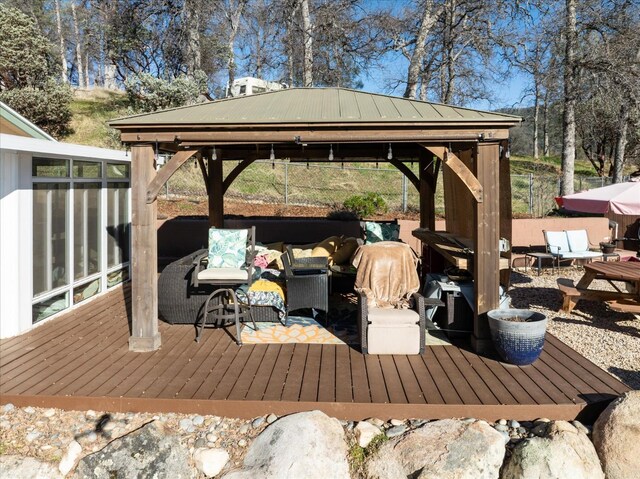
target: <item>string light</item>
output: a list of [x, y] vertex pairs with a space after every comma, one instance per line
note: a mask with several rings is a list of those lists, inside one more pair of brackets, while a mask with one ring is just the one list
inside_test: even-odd
[[275, 159], [275, 154], [273, 144], [271, 144], [270, 155], [269, 159], [272, 161], [276, 160]]
[[217, 157], [215, 145], [214, 145], [212, 154], [211, 159], [215, 161], [216, 159], [217, 161]]
[[388, 153], [387, 154], [387, 158], [388, 160], [392, 160], [393, 159], [393, 155], [391, 143], [389, 143]]
[[334, 160], [334, 156], [333, 152], [332, 145], [330, 145], [330, 149], [328, 159], [329, 161], [333, 161]]

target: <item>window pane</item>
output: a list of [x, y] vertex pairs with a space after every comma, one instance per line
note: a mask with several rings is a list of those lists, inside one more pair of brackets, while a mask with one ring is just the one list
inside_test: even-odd
[[107, 240], [108, 250], [107, 254], [109, 267], [129, 261], [129, 218], [128, 214], [129, 196], [129, 187], [128, 183], [109, 183], [107, 195], [108, 197], [107, 229], [108, 235]]
[[118, 179], [129, 178], [130, 176], [129, 164], [107, 163], [107, 178], [113, 178]]
[[36, 177], [69, 177], [69, 160], [63, 159], [37, 158], [32, 158], [32, 175]]
[[67, 235], [68, 223], [67, 212], [68, 184], [33, 184], [33, 191], [33, 290], [34, 296], [68, 284], [69, 280], [67, 268]]
[[68, 297], [68, 293], [66, 292], [45, 300], [32, 306], [32, 323], [34, 324], [56, 313], [65, 309], [69, 306]]
[[100, 290], [100, 279], [98, 278], [94, 280], [84, 284], [80, 286], [76, 286], [73, 291], [73, 303], [76, 304], [81, 302], [97, 294]]
[[100, 227], [100, 213], [99, 209], [100, 199], [100, 185], [95, 183], [76, 183], [74, 193], [74, 279], [77, 280], [96, 273], [100, 271], [100, 254], [99, 249]]
[[78, 178], [101, 178], [102, 174], [102, 164], [98, 162], [74, 161], [73, 164], [73, 177]]
[[119, 270], [112, 272], [107, 275], [107, 287], [110, 288], [119, 284], [129, 279], [129, 272], [128, 268], [124, 268]]

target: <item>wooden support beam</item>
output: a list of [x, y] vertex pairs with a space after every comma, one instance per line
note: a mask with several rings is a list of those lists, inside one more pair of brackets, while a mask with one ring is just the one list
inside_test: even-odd
[[255, 156], [253, 157], [247, 158], [241, 161], [227, 176], [224, 180], [222, 190], [225, 194], [235, 179], [248, 167], [257, 160]]
[[420, 181], [418, 177], [412, 172], [410, 168], [406, 166], [406, 164], [394, 158], [394, 159], [388, 160], [389, 164], [390, 163], [405, 175], [410, 182], [411, 182], [418, 192], [420, 191]]
[[474, 215], [475, 238], [474, 247], [474, 288], [475, 298], [474, 329], [472, 339], [472, 345], [476, 352], [487, 352], [493, 349], [486, 312], [499, 307], [499, 262], [500, 258], [499, 249], [500, 227], [500, 156], [498, 143], [480, 143], [473, 149], [475, 174], [486, 192], [485, 201], [476, 203]]
[[[197, 157], [198, 164], [200, 168], [205, 185], [206, 190], [208, 195], [209, 191], [209, 185], [208, 174], [206, 166], [202, 154], [199, 154]], [[206, 156], [209, 157], [208, 153]]]
[[158, 328], [157, 265], [157, 202], [147, 202], [147, 186], [155, 175], [153, 146], [147, 144], [132, 146], [131, 171], [132, 211], [131, 228], [131, 285], [132, 291], [131, 312], [132, 316], [131, 335], [129, 339], [129, 347], [130, 351], [143, 352], [157, 350], [161, 344], [161, 338]]
[[483, 202], [483, 190], [482, 185], [465, 164], [454, 154], [445, 147], [441, 146], [434, 146], [422, 144], [423, 147], [442, 160], [461, 180], [473, 196], [476, 202]]
[[200, 151], [199, 149], [194, 149], [192, 150], [181, 150], [175, 153], [169, 161], [157, 172], [150, 179], [150, 181], [146, 189], [146, 202], [151, 203], [155, 201], [162, 187], [181, 165], [185, 163], [187, 160]]
[[223, 177], [223, 171], [222, 152], [219, 152], [215, 161], [210, 155], [207, 159], [208, 171], [208, 178], [209, 222], [210, 226], [222, 229], [224, 221], [224, 200]]

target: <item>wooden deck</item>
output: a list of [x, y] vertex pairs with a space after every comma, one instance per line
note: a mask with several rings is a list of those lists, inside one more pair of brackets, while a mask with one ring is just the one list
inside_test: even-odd
[[128, 287], [121, 287], [21, 336], [0, 341], [0, 402], [34, 406], [113, 411], [184, 412], [249, 418], [272, 412], [278, 414], [317, 409], [339, 418], [358, 419], [374, 416], [386, 419], [394, 417], [422, 418], [473, 417], [495, 420], [503, 417], [523, 420], [541, 417], [569, 419], [595, 414], [611, 399], [630, 389], [549, 334], [543, 354], [534, 365], [523, 367], [510, 366], [473, 353], [465, 346], [431, 346], [423, 356], [365, 356], [348, 346], [301, 344], [237, 346], [225, 330], [206, 330], [200, 343], [194, 343], [195, 332], [192, 326], [168, 325], [161, 322], [162, 349], [151, 353], [134, 353], [128, 351], [130, 295]]

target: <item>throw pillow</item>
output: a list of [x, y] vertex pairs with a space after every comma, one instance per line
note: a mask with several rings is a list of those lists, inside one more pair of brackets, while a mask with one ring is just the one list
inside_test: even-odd
[[341, 243], [341, 237], [337, 236], [331, 236], [316, 245], [313, 249], [311, 255], [313, 257], [329, 257], [337, 250]]
[[399, 241], [399, 231], [400, 227], [398, 224], [392, 223], [365, 222], [365, 244], [369, 244], [384, 241]]
[[247, 239], [248, 230], [228, 230], [211, 228], [209, 231], [209, 244], [208, 263], [207, 268], [241, 268], [246, 263]]
[[329, 260], [330, 264], [343, 265], [349, 263], [352, 256], [355, 252], [359, 245], [357, 238], [350, 237], [345, 239], [341, 245], [333, 254], [329, 256]]

